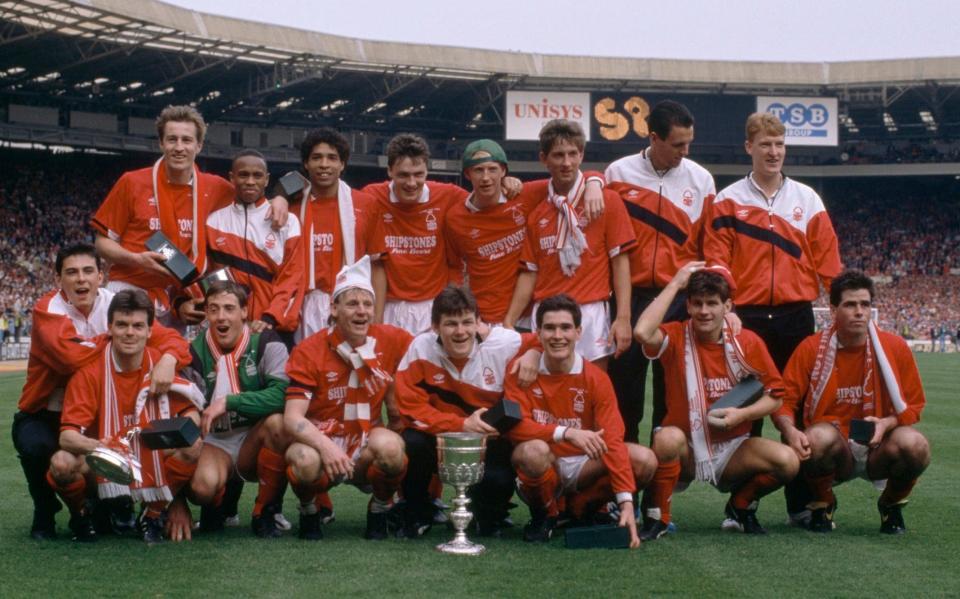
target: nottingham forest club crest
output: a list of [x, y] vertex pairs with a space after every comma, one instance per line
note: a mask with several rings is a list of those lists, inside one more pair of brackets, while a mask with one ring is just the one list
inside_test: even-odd
[[511, 214], [515, 224], [518, 226], [523, 226], [526, 222], [525, 216], [519, 206], [514, 205], [510, 205], [508, 208]]
[[585, 405], [585, 389], [579, 388], [568, 388], [574, 395], [572, 400], [573, 408], [574, 412], [581, 413], [584, 411]]
[[425, 221], [426, 229], [432, 231], [436, 231], [438, 227], [437, 217], [435, 213], [437, 209], [435, 208], [431, 208], [420, 211], [421, 214], [425, 214]]

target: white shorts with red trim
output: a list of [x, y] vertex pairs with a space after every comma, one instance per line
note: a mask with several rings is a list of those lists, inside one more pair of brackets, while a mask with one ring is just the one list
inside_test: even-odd
[[431, 313], [433, 300], [427, 300], [414, 302], [401, 300], [387, 300], [384, 307], [383, 322], [405, 330], [414, 335], [429, 331], [431, 327]]

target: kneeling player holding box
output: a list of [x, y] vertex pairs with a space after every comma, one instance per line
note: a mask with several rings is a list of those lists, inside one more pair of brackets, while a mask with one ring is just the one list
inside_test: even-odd
[[513, 494], [515, 475], [510, 463], [511, 445], [483, 417], [502, 397], [508, 362], [534, 344], [533, 336], [529, 334], [526, 345], [520, 333], [496, 326], [484, 336], [477, 334], [480, 327], [477, 303], [470, 292], [460, 287], [448, 286], [432, 301], [431, 320], [433, 330], [417, 336], [404, 357], [397, 374], [397, 405], [405, 427], [403, 435], [411, 468], [403, 483], [403, 492], [406, 505], [403, 535], [409, 538], [419, 538], [429, 529], [433, 510], [429, 495], [430, 478], [437, 472], [437, 434], [452, 432], [473, 432], [488, 434], [483, 479], [468, 490], [477, 516], [478, 533], [484, 536], [499, 536], [508, 514], [508, 504]]
[[348, 482], [373, 494], [368, 506], [365, 538], [384, 539], [388, 534], [388, 513], [393, 505], [393, 498], [406, 471], [403, 439], [398, 434], [381, 425], [381, 412], [385, 397], [393, 393], [393, 375], [412, 338], [409, 333], [389, 325], [373, 325], [374, 294], [370, 279], [370, 258], [364, 257], [352, 265], [345, 266], [336, 277], [331, 309], [332, 326], [309, 337], [295, 348], [287, 367], [290, 384], [287, 390], [284, 417], [285, 430], [293, 442], [287, 450], [288, 476], [301, 505], [299, 537], [308, 540], [322, 539], [321, 517], [316, 504], [318, 494], [341, 482]]
[[208, 403], [202, 413], [203, 448], [191, 485], [193, 496], [204, 508], [201, 518], [201, 528], [208, 531], [220, 530], [224, 524], [224, 514], [219, 507], [229, 478], [236, 473], [244, 480], [258, 480], [260, 488], [254, 507], [252, 525], [254, 533], [263, 538], [280, 536], [274, 515], [279, 512], [278, 498], [285, 484], [285, 463], [282, 453], [285, 446], [282, 414], [288, 379], [284, 369], [288, 359], [287, 348], [274, 331], [253, 332], [247, 321], [248, 296], [243, 287], [232, 281], [216, 281], [205, 292], [205, 312], [210, 327], [191, 342], [192, 363], [189, 375], [203, 391]]
[[566, 294], [546, 298], [539, 304], [535, 315], [538, 334], [543, 347], [539, 374], [535, 383], [526, 389], [521, 389], [514, 376], [509, 377], [505, 386], [506, 397], [521, 404], [525, 418], [510, 431], [509, 436], [516, 444], [512, 457], [518, 476], [518, 494], [530, 506], [531, 519], [524, 529], [524, 540], [545, 542], [550, 539], [559, 514], [558, 499], [565, 497], [574, 516], [582, 519], [615, 497], [620, 509], [619, 525], [628, 528], [632, 549], [640, 545], [634, 514], [633, 492], [648, 483], [656, 470], [656, 458], [649, 448], [623, 441], [624, 427], [610, 380], [601, 369], [583, 358], [575, 349], [581, 333], [581, 312], [578, 304]]
[[[144, 427], [151, 421], [176, 415], [189, 417], [199, 424], [198, 408], [203, 402], [202, 394], [193, 384], [183, 379], [175, 379], [167, 394], [150, 394], [149, 374], [160, 357], [159, 352], [146, 346], [154, 320], [154, 305], [144, 291], [124, 290], [115, 294], [108, 309], [108, 328], [110, 340], [98, 359], [77, 371], [68, 384], [64, 400], [60, 438], [61, 450], [52, 455], [48, 479], [70, 508], [71, 514], [70, 526], [77, 540], [87, 542], [97, 540], [86, 501], [88, 480], [94, 478], [85, 458], [95, 450], [114, 445], [134, 427]], [[174, 450], [149, 450], [134, 436], [131, 453], [142, 465], [141, 479], [128, 485], [97, 478], [97, 493], [100, 498], [111, 498], [129, 495], [145, 504], [141, 524], [144, 540], [151, 544], [163, 541], [162, 513], [178, 491], [192, 476], [203, 443], [198, 439], [191, 447]]]
[[[789, 447], [768, 439], [750, 436], [752, 422], [772, 413], [780, 407], [783, 385], [779, 374], [761, 340], [747, 329], [736, 335], [726, 317], [732, 309], [729, 281], [718, 270], [704, 269], [704, 262], [691, 262], [682, 268], [639, 318], [633, 334], [650, 359], [660, 359], [668, 381], [665, 418], [654, 434], [653, 447], [659, 461], [656, 475], [643, 496], [644, 520], [641, 535], [644, 540], [652, 540], [664, 535], [670, 522], [670, 498], [679, 481], [699, 480], [711, 483], [721, 491], [732, 491], [726, 507], [725, 528], [751, 534], [762, 534], [766, 532], [756, 519], [757, 500], [793, 479], [800, 464]], [[709, 407], [748, 375], [758, 377], [765, 387], [765, 395], [749, 406], [708, 411]], [[690, 320], [662, 324], [664, 316], [677, 293], [687, 289], [686, 306]]]
[[[918, 421], [925, 403], [925, 397], [915, 362], [908, 346], [899, 336], [878, 330], [870, 317], [875, 290], [872, 280], [860, 271], [846, 271], [831, 281], [830, 298], [833, 321], [830, 327], [804, 340], [791, 357], [784, 374], [786, 393], [784, 404], [774, 419], [785, 440], [803, 461], [802, 475], [809, 483], [815, 499], [807, 506], [811, 511], [810, 530], [825, 533], [834, 530], [833, 513], [837, 507], [832, 485], [859, 476], [878, 483], [886, 478], [886, 485], [878, 501], [882, 533], [900, 534], [906, 531], [901, 511], [915, 483], [930, 462], [929, 442], [911, 426]], [[852, 424], [867, 423], [868, 434], [856, 442]], [[799, 405], [803, 418], [803, 431], [795, 427], [793, 415]]]

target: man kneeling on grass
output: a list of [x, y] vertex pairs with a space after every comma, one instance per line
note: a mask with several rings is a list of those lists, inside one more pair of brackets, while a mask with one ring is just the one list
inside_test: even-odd
[[640, 545], [635, 519], [633, 493], [648, 483], [656, 469], [656, 459], [648, 448], [623, 441], [624, 425], [619, 413], [612, 384], [605, 372], [575, 351], [581, 332], [581, 313], [578, 304], [566, 294], [545, 298], [538, 306], [535, 316], [539, 338], [543, 348], [538, 378], [534, 384], [525, 389], [519, 387], [516, 374], [509, 376], [505, 386], [506, 397], [520, 403], [524, 418], [508, 434], [516, 444], [512, 456], [518, 477], [518, 493], [530, 508], [531, 518], [523, 533], [525, 542], [549, 542], [559, 514], [559, 501], [565, 501], [568, 511], [581, 521], [587, 520], [614, 498], [619, 505], [619, 525], [628, 529], [631, 549]]
[[[768, 439], [750, 436], [751, 424], [780, 408], [783, 383], [760, 337], [745, 329], [736, 334], [726, 318], [732, 308], [729, 281], [717, 271], [704, 268], [704, 262], [691, 262], [682, 268], [639, 318], [633, 334], [649, 358], [661, 360], [667, 380], [666, 413], [661, 426], [654, 431], [653, 448], [659, 461], [657, 471], [643, 498], [644, 515], [641, 536], [644, 540], [654, 540], [666, 533], [670, 520], [670, 498], [679, 481], [689, 482], [694, 479], [711, 483], [722, 492], [731, 491], [723, 528], [761, 535], [766, 532], [756, 519], [757, 500], [793, 479], [800, 463], [789, 447]], [[764, 394], [755, 404], [738, 408], [708, 409], [737, 383], [750, 375], [756, 376], [763, 384]], [[662, 324], [664, 316], [677, 293], [687, 289], [686, 307], [690, 317], [687, 321]]]
[[[114, 445], [133, 427], [143, 427], [153, 420], [178, 416], [187, 416], [200, 424], [198, 409], [203, 403], [203, 396], [193, 384], [178, 377], [165, 395], [151, 395], [149, 374], [160, 357], [159, 352], [146, 346], [154, 319], [154, 304], [142, 290], [124, 290], [115, 294], [108, 309], [108, 329], [110, 341], [98, 359], [77, 371], [68, 384], [63, 405], [59, 450], [52, 456], [48, 479], [69, 507], [71, 514], [70, 526], [77, 541], [96, 541], [86, 490], [94, 478], [85, 458], [97, 448]], [[191, 447], [174, 450], [149, 450], [134, 437], [131, 454], [142, 464], [142, 477], [128, 486], [97, 478], [97, 493], [101, 499], [129, 495], [145, 504], [140, 524], [144, 540], [151, 545], [163, 540], [163, 514], [168, 504], [193, 474], [203, 444], [199, 438]]]
[[192, 363], [189, 374], [204, 391], [207, 402], [202, 414], [203, 448], [190, 487], [195, 500], [202, 505], [200, 528], [206, 531], [221, 530], [224, 525], [224, 513], [220, 506], [229, 477], [239, 475], [242, 479], [259, 481], [259, 492], [253, 509], [252, 530], [260, 538], [280, 537], [275, 515], [281, 511], [280, 497], [286, 482], [283, 449], [286, 445], [282, 415], [288, 379], [285, 370], [289, 356], [285, 345], [273, 330], [253, 331], [248, 323], [248, 296], [243, 287], [232, 281], [215, 281], [205, 293], [205, 313], [210, 327], [191, 342]]
[[[830, 298], [833, 321], [830, 327], [804, 340], [791, 357], [784, 374], [786, 389], [784, 404], [774, 419], [785, 440], [803, 461], [802, 474], [810, 484], [815, 499], [807, 506], [811, 513], [808, 529], [826, 534], [834, 529], [833, 517], [837, 504], [832, 485], [860, 476], [874, 482], [884, 490], [878, 501], [882, 533], [901, 534], [905, 532], [902, 510], [913, 487], [930, 462], [930, 448], [926, 438], [912, 427], [919, 419], [926, 400], [913, 356], [905, 341], [897, 335], [878, 330], [870, 317], [875, 291], [872, 280], [860, 271], [846, 271], [831, 281]], [[870, 439], [851, 440], [851, 424], [856, 418], [874, 429]], [[801, 428], [796, 427], [794, 415], [799, 407], [802, 414]]]
[[385, 397], [394, 393], [393, 376], [412, 338], [406, 331], [392, 326], [372, 324], [374, 313], [374, 293], [370, 278], [370, 258], [364, 257], [355, 263], [344, 267], [337, 276], [332, 296], [331, 317], [334, 325], [310, 336], [294, 349], [287, 367], [290, 384], [287, 389], [284, 422], [286, 431], [293, 442], [286, 451], [288, 477], [301, 505], [299, 537], [308, 540], [322, 539], [321, 518], [317, 504], [317, 495], [342, 482], [348, 482], [372, 494], [368, 507], [365, 538], [378, 540], [388, 537], [388, 515], [407, 466], [402, 437], [382, 425], [381, 412]]

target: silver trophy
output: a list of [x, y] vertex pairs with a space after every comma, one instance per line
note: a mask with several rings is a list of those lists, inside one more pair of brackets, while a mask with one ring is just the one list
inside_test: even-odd
[[113, 443], [114, 447], [100, 446], [89, 453], [86, 457], [86, 462], [92, 471], [98, 475], [113, 482], [125, 485], [141, 480], [141, 463], [133, 454], [130, 443], [140, 431], [139, 427], [135, 427], [122, 436], [118, 436]]
[[450, 512], [449, 517], [455, 531], [455, 536], [451, 541], [438, 545], [436, 549], [444, 553], [460, 555], [479, 555], [485, 551], [485, 546], [468, 541], [465, 531], [473, 516], [466, 506], [471, 502], [466, 495], [467, 488], [480, 481], [483, 476], [486, 444], [486, 436], [480, 433], [458, 432], [437, 435], [438, 469], [440, 478], [444, 483], [452, 485], [457, 493], [453, 501], [455, 508]]

